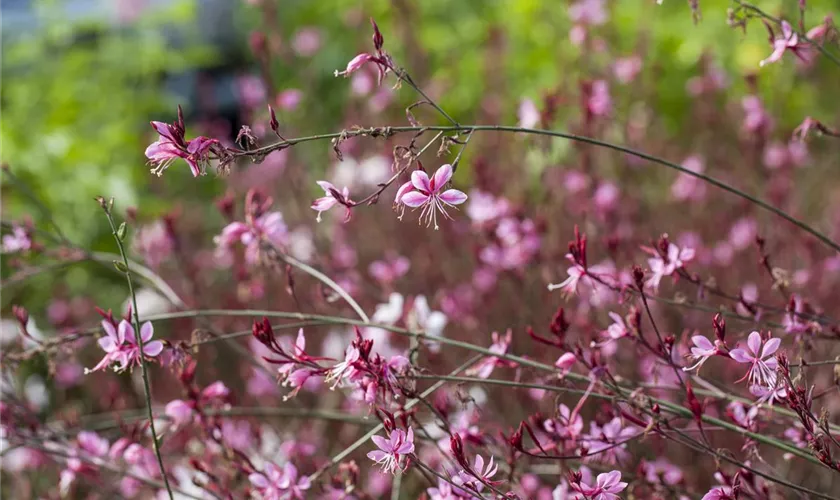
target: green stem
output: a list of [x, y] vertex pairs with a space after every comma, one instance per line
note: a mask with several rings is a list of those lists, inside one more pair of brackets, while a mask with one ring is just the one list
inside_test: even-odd
[[168, 493], [170, 500], [174, 499], [162, 458], [153, 415], [151, 394], [149, 378], [144, 351], [144, 344], [141, 334], [141, 328], [136, 297], [130, 271], [128, 258], [121, 237], [115, 224], [111, 210], [113, 199], [109, 203], [102, 197], [98, 199], [106, 215], [125, 268], [125, 275], [131, 299], [135, 341], [139, 349], [139, 358], [142, 371], [143, 386], [154, 450], [164, 485]]

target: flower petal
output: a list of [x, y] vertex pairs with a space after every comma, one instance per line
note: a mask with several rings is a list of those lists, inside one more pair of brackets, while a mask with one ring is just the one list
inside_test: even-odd
[[163, 343], [159, 340], [155, 340], [148, 343], [144, 345], [143, 350], [144, 354], [151, 357], [154, 357], [158, 355], [163, 351], [164, 347]]
[[773, 355], [778, 349], [781, 342], [781, 338], [771, 338], [765, 343], [761, 353], [761, 359], [763, 359]]
[[418, 191], [412, 191], [403, 195], [400, 201], [405, 205], [409, 207], [415, 208], [420, 206], [426, 203], [431, 197]]
[[733, 349], [729, 354], [731, 358], [740, 363], [751, 363], [754, 358], [748, 355], [744, 349]]
[[150, 341], [153, 336], [154, 332], [152, 324], [149, 320], [141, 326], [141, 338], [144, 344]]
[[112, 352], [118, 348], [114, 341], [110, 336], [100, 338], [97, 342], [98, 344], [106, 353]]
[[421, 170], [415, 170], [411, 175], [411, 181], [415, 188], [426, 192], [427, 193], [431, 193], [430, 180], [427, 173]]
[[442, 187], [448, 183], [452, 176], [452, 166], [449, 164], [444, 164], [436, 171], [431, 181], [430, 185], [432, 192], [436, 192], [440, 191]]
[[117, 341], [118, 345], [122, 345], [127, 340], [132, 343], [135, 343], [133, 327], [126, 320], [122, 320], [118, 325], [117, 334]]
[[464, 203], [468, 198], [466, 194], [459, 190], [455, 189], [450, 189], [439, 195], [439, 198], [446, 203], [453, 205], [458, 205]]
[[749, 335], [747, 344], [751, 352], [754, 356], [752, 357], [757, 357], [761, 349], [762, 342], [760, 334], [756, 331], [754, 331]]

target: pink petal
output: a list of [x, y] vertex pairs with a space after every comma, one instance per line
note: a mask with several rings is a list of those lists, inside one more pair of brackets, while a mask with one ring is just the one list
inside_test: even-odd
[[154, 332], [153, 327], [151, 322], [148, 321], [141, 325], [141, 338], [144, 344], [150, 341], [152, 337]]
[[761, 353], [761, 359], [767, 358], [775, 353], [778, 349], [781, 342], [781, 338], [771, 338], [765, 343]]
[[330, 209], [338, 203], [338, 202], [334, 197], [329, 196], [316, 199], [311, 206], [312, 209], [321, 212], [326, 211]]
[[164, 347], [163, 343], [159, 340], [155, 340], [148, 343], [144, 344], [143, 351], [147, 356], [154, 357], [158, 355], [163, 351]]
[[372, 451], [367, 454], [367, 457], [374, 461], [375, 462], [380, 462], [384, 460], [388, 457], [389, 454], [382, 451]]
[[418, 191], [413, 191], [406, 194], [402, 197], [400, 201], [405, 205], [409, 207], [415, 208], [420, 206], [426, 203], [431, 197], [422, 193]]
[[106, 337], [99, 338], [97, 342], [100, 347], [107, 353], [112, 352], [117, 349], [117, 346], [112, 338], [110, 336]]
[[749, 335], [747, 344], [751, 352], [754, 356], [752, 357], [757, 357], [761, 349], [762, 342], [760, 334], [756, 331], [754, 331]]
[[386, 451], [390, 451], [391, 449], [389, 440], [381, 436], [376, 435], [372, 437], [372, 440], [380, 450]]
[[400, 186], [396, 194], [394, 203], [399, 203], [404, 195], [412, 190], [414, 188], [410, 180]]
[[327, 195], [328, 196], [332, 196], [332, 191], [331, 190], [338, 192], [338, 189], [333, 185], [329, 182], [325, 181], [316, 181], [317, 184], [324, 190]]
[[436, 171], [431, 181], [430, 186], [433, 192], [438, 192], [444, 186], [448, 183], [452, 176], [452, 166], [449, 164], [444, 164]]
[[415, 188], [428, 193], [432, 192], [430, 185], [430, 181], [427, 173], [421, 170], [415, 170], [411, 176], [411, 181]]
[[102, 320], [102, 327], [108, 336], [113, 340], [115, 344], [120, 344], [122, 343], [119, 339], [117, 332], [113, 325], [108, 320]]
[[126, 320], [122, 320], [118, 325], [117, 336], [117, 342], [119, 345], [123, 344], [127, 340], [132, 343], [136, 342], [135, 341], [134, 336], [134, 332], [133, 328]]
[[748, 355], [744, 349], [733, 349], [729, 354], [731, 358], [735, 360], [740, 363], [751, 363], [754, 358]]
[[267, 479], [264, 475], [257, 473], [253, 473], [248, 476], [249, 480], [253, 486], [257, 488], [264, 489], [268, 487], [269, 483]]
[[713, 344], [705, 337], [700, 335], [692, 336], [692, 340], [695, 345], [696, 346], [704, 350], [713, 350], [714, 348]]
[[458, 205], [464, 203], [468, 198], [466, 194], [456, 189], [450, 189], [438, 196], [443, 201], [451, 205]]

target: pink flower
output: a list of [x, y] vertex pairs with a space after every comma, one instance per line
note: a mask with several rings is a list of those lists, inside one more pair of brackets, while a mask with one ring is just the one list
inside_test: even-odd
[[145, 154], [153, 168], [150, 172], [159, 176], [178, 158], [184, 159], [188, 164], [194, 176], [202, 174], [205, 166], [214, 147], [218, 145], [218, 140], [200, 136], [187, 142], [184, 137], [185, 130], [182, 115], [179, 107], [179, 116], [177, 122], [169, 124], [152, 120], [151, 125], [159, 135], [159, 139], [147, 147]]
[[446, 218], [451, 218], [446, 211], [446, 207], [452, 207], [464, 203], [468, 198], [466, 194], [456, 189], [442, 191], [444, 186], [450, 181], [453, 172], [451, 164], [443, 164], [435, 173], [431, 180], [425, 171], [419, 170], [414, 171], [411, 176], [411, 181], [404, 184], [399, 189], [395, 203], [404, 205], [413, 208], [423, 207], [419, 218], [420, 222], [425, 217], [427, 221], [427, 226], [434, 223], [435, 230], [439, 229], [436, 216], [439, 210]]
[[703, 496], [701, 500], [735, 500], [735, 498], [732, 494], [732, 488], [727, 486], [722, 486], [718, 487], [715, 487], [710, 490]]
[[593, 115], [599, 117], [607, 116], [611, 112], [612, 106], [612, 101], [609, 92], [609, 84], [604, 80], [598, 80], [593, 82], [592, 82], [587, 101], [587, 110]]
[[617, 59], [613, 64], [613, 73], [618, 81], [624, 85], [633, 81], [641, 70], [642, 68], [642, 59], [638, 56], [634, 55], [629, 57]]
[[14, 253], [29, 250], [32, 245], [28, 230], [22, 226], [17, 224], [12, 224], [12, 233], [10, 234], [3, 235], [1, 248], [3, 253]]
[[[700, 201], [705, 197], [706, 189], [706, 184], [696, 177], [681, 172], [671, 187], [672, 196], [679, 201]], [[683, 161], [682, 166], [695, 173], [702, 173], [704, 169], [703, 160], [697, 156], [691, 156]]]
[[193, 409], [189, 404], [181, 400], [174, 400], [166, 405], [164, 412], [172, 421], [175, 426], [181, 426], [190, 423], [193, 417]]
[[560, 377], [564, 376], [569, 373], [572, 367], [577, 361], [577, 357], [571, 352], [567, 352], [560, 356], [555, 363], [555, 367], [560, 370]]
[[236, 243], [240, 243], [245, 246], [245, 259], [250, 264], [256, 264], [259, 259], [261, 241], [266, 240], [275, 246], [283, 246], [287, 244], [289, 239], [289, 233], [281, 212], [267, 212], [255, 217], [249, 215], [246, 222], [235, 222], [228, 224], [214, 240], [222, 254], [227, 254]]
[[497, 473], [498, 467], [494, 462], [492, 455], [486, 467], [482, 456], [477, 454], [472, 469], [473, 474], [462, 469], [458, 474], [459, 479], [461, 480], [463, 485], [477, 492], [482, 492], [485, 483], [491, 482], [491, 478]]
[[[493, 356], [484, 358], [465, 372], [469, 375], [484, 379], [488, 378], [496, 366], [500, 364], [508, 364], [508, 363], [496, 357]], [[497, 331], [492, 333], [493, 343], [488, 350], [496, 354], [506, 354], [512, 340], [512, 332], [509, 328], [504, 336], [500, 336]]]
[[621, 482], [621, 472], [615, 470], [607, 473], [602, 473], [598, 475], [594, 486], [590, 486], [582, 481], [578, 484], [573, 484], [572, 488], [589, 497], [593, 500], [619, 500], [620, 498], [617, 494], [624, 490], [629, 483]]
[[310, 207], [318, 212], [316, 219], [320, 223], [322, 212], [329, 210], [337, 204], [341, 204], [346, 207], [345, 216], [345, 221], [349, 220], [351, 213], [351, 201], [349, 197], [349, 191], [346, 186], [340, 193], [335, 186], [326, 181], [317, 181], [317, 184], [325, 191], [326, 196], [316, 199]]
[[573, 262], [573, 265], [567, 269], [568, 278], [559, 284], [548, 284], [548, 291], [553, 291], [557, 289], [561, 289], [564, 296], [568, 297], [569, 295], [576, 294], [579, 282], [585, 277], [587, 276], [586, 272], [580, 264], [575, 263], [571, 254], [567, 254], [566, 258]]
[[[110, 321], [103, 320], [102, 326], [106, 333], [105, 337], [100, 338], [97, 343], [106, 353], [102, 360], [92, 369], [86, 369], [85, 374], [100, 370], [116, 362], [114, 369], [118, 373], [140, 363], [140, 348], [137, 344], [133, 327], [128, 321], [122, 320], [116, 329]], [[147, 321], [141, 327], [140, 334], [143, 345], [143, 354], [148, 358], [156, 357], [163, 351], [164, 345], [160, 340], [150, 341], [154, 333], [152, 323]]]
[[580, 0], [572, 4], [568, 9], [568, 14], [573, 23], [585, 25], [601, 25], [607, 21], [608, 15], [605, 9], [604, 0]]
[[781, 60], [785, 52], [789, 50], [795, 53], [799, 43], [798, 36], [793, 30], [790, 24], [786, 21], [781, 21], [782, 36], [774, 38], [774, 35], [771, 29], [771, 42], [773, 46], [773, 53], [769, 56], [758, 64], [761, 66]]
[[353, 73], [357, 71], [362, 67], [368, 62], [376, 58], [370, 54], [366, 53], [359, 54], [349, 61], [344, 71], [335, 70], [334, 75], [335, 77], [342, 76], [347, 77]]
[[629, 335], [629, 331], [623, 318], [615, 312], [609, 312], [608, 315], [613, 321], [613, 322], [604, 333], [611, 340], [617, 340]]
[[137, 252], [142, 255], [149, 266], [155, 269], [172, 254], [175, 244], [166, 222], [162, 220], [158, 220], [151, 224], [142, 226], [138, 231], [134, 241], [134, 247]]
[[772, 356], [778, 349], [781, 342], [780, 338], [770, 338], [765, 342], [763, 342], [761, 336], [757, 331], [753, 331], [748, 338], [746, 350], [741, 348], [733, 349], [730, 353], [730, 357], [740, 363], [749, 363], [751, 366], [745, 378], [749, 377], [750, 384], [759, 385], [769, 388], [775, 387], [777, 378], [776, 371], [778, 364], [776, 358]]
[[517, 113], [518, 117], [518, 126], [522, 128], [533, 128], [540, 123], [541, 118], [539, 110], [532, 99], [524, 98], [520, 102]]
[[410, 263], [409, 259], [403, 256], [392, 255], [387, 258], [382, 260], [378, 260], [371, 263], [368, 269], [369, 274], [380, 282], [389, 284], [407, 273], [410, 267]]
[[382, 467], [383, 472], [395, 473], [399, 469], [404, 469], [407, 465], [407, 456], [414, 452], [414, 436], [413, 429], [409, 427], [408, 432], [398, 429], [393, 430], [387, 439], [377, 435], [373, 436], [372, 440], [379, 450], [369, 452], [366, 456]]
[[569, 407], [564, 404], [559, 404], [558, 409], [559, 415], [554, 419], [546, 420], [543, 424], [544, 429], [548, 432], [558, 435], [562, 439], [566, 439], [575, 440], [581, 436], [584, 425], [583, 418], [576, 412], [573, 416]]
[[590, 426], [590, 432], [586, 437], [590, 455], [592, 459], [597, 459], [606, 463], [614, 463], [627, 456], [626, 446], [625, 442], [639, 433], [639, 430], [633, 427], [624, 427], [620, 417], [614, 417], [611, 421], [607, 423], [602, 427], [593, 421]]
[[692, 336], [692, 341], [694, 345], [690, 350], [691, 352], [690, 357], [697, 361], [697, 363], [690, 367], [684, 367], [683, 370], [688, 371], [694, 370], [695, 368], [699, 369], [706, 361], [708, 359], [718, 353], [718, 348], [710, 341], [705, 337], [701, 335]]
[[331, 389], [333, 390], [346, 379], [349, 381], [356, 373], [355, 363], [359, 360], [360, 356], [359, 350], [353, 344], [346, 347], [345, 355], [345, 359], [332, 367], [327, 373], [325, 379], [325, 383], [332, 383]]
[[282, 500], [297, 499], [301, 500], [306, 498], [304, 491], [310, 489], [311, 485], [310, 478], [306, 475], [299, 476], [297, 468], [291, 463], [286, 463], [282, 469], [273, 463], [266, 464], [264, 473], [253, 473], [248, 476], [249, 480], [256, 491], [260, 493], [262, 500]]
[[783, 400], [787, 398], [787, 388], [782, 385], [780, 385], [770, 388], [759, 385], [752, 385], [749, 389], [750, 393], [758, 398], [756, 402], [757, 404], [761, 404], [765, 403], [772, 406], [775, 400]]
[[648, 264], [652, 273], [651, 278], [646, 282], [646, 286], [655, 290], [658, 289], [661, 279], [672, 274], [678, 269], [684, 267], [684, 264], [692, 260], [695, 255], [694, 249], [688, 248], [681, 249], [673, 243], [669, 243], [666, 257], [657, 254], [654, 258], [648, 259]]

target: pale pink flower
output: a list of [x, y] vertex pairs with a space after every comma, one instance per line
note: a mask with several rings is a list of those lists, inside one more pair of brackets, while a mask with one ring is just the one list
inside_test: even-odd
[[387, 258], [375, 261], [371, 263], [368, 269], [369, 274], [382, 283], [390, 284], [407, 273], [410, 267], [410, 260], [404, 256], [392, 255]]
[[541, 119], [539, 110], [535, 104], [534, 101], [528, 98], [523, 98], [520, 102], [517, 113], [518, 121], [518, 126], [522, 128], [533, 128], [539, 124]]
[[357, 71], [362, 67], [368, 62], [374, 59], [373, 55], [366, 53], [359, 54], [349, 61], [344, 71], [335, 70], [334, 75], [335, 77], [342, 76], [347, 77], [353, 73]]
[[326, 181], [317, 181], [317, 183], [325, 192], [326, 196], [316, 199], [310, 207], [318, 212], [316, 221], [320, 222], [322, 212], [329, 210], [337, 204], [341, 204], [345, 206], [345, 221], [349, 220], [351, 213], [351, 207], [349, 206], [352, 202], [349, 197], [349, 191], [347, 187], [340, 191], [330, 183]]
[[2, 236], [2, 253], [14, 253], [29, 250], [32, 245], [28, 230], [23, 226], [16, 224], [12, 224], [12, 232]]
[[193, 418], [193, 409], [189, 404], [181, 400], [174, 400], [166, 405], [164, 412], [166, 416], [170, 418], [175, 426], [181, 426], [190, 423]]
[[[412, 309], [409, 313], [408, 318], [408, 322], [412, 329], [421, 330], [428, 335], [434, 337], [442, 337], [444, 329], [448, 322], [448, 318], [443, 312], [430, 310], [426, 296], [420, 295], [415, 298]], [[429, 348], [431, 352], [436, 353], [440, 351], [441, 346], [439, 342], [430, 341], [425, 343]]]
[[[493, 356], [484, 358], [465, 372], [469, 375], [485, 379], [489, 377], [494, 369], [499, 364], [507, 364], [502, 360]], [[512, 331], [508, 329], [506, 333], [503, 337], [496, 332], [491, 333], [493, 342], [489, 350], [495, 354], [506, 354], [512, 340]]]
[[679, 467], [670, 462], [664, 458], [660, 457], [653, 461], [644, 461], [643, 466], [645, 473], [645, 477], [647, 481], [654, 484], [659, 483], [670, 485], [675, 485], [681, 481], [683, 477], [683, 473]]
[[747, 429], [753, 428], [755, 420], [758, 415], [759, 407], [755, 405], [751, 406], [747, 409], [740, 401], [734, 401], [727, 405], [727, 409], [728, 413], [732, 419], [741, 426]]
[[250, 222], [235, 222], [228, 224], [214, 240], [220, 251], [226, 254], [237, 242], [245, 246], [245, 259], [250, 264], [255, 264], [259, 261], [260, 246], [261, 240], [266, 240], [275, 246], [285, 246], [289, 240], [289, 233], [281, 212], [276, 211], [264, 213], [255, 219], [249, 218]]
[[759, 385], [769, 388], [775, 387], [777, 378], [776, 371], [778, 363], [775, 357], [773, 356], [778, 349], [781, 342], [780, 338], [770, 338], [764, 343], [758, 331], [754, 331], [748, 336], [747, 349], [738, 348], [734, 349], [730, 352], [730, 357], [740, 363], [749, 363], [751, 366], [745, 378], [749, 377], [750, 384]]
[[590, 92], [587, 101], [587, 108], [592, 115], [599, 117], [601, 117], [609, 115], [612, 109], [612, 100], [609, 91], [609, 83], [605, 80], [599, 80], [592, 82]]
[[496, 197], [489, 193], [474, 188], [470, 193], [469, 198], [471, 202], [466, 208], [465, 212], [475, 225], [480, 226], [484, 225], [507, 215], [510, 211], [510, 204], [507, 199], [500, 197]]
[[321, 36], [320, 31], [316, 28], [308, 27], [300, 30], [294, 35], [292, 42], [292, 47], [298, 56], [305, 57], [311, 57], [321, 48]]
[[780, 385], [770, 388], [759, 385], [753, 385], [749, 389], [750, 393], [758, 398], [755, 404], [763, 404], [765, 403], [772, 406], [775, 400], [783, 400], [787, 398], [787, 389], [784, 385]]
[[594, 26], [603, 24], [607, 21], [608, 17], [607, 13], [605, 9], [605, 4], [604, 0], [580, 0], [572, 4], [568, 9], [568, 14], [573, 23], [577, 24]]
[[400, 429], [393, 430], [388, 438], [386, 438], [376, 435], [371, 438], [379, 450], [369, 452], [366, 456], [382, 467], [382, 472], [394, 473], [399, 469], [403, 469], [407, 464], [407, 456], [413, 453], [415, 448], [414, 443], [414, 436], [413, 429], [409, 427], [407, 433]]
[[614, 469], [614, 471], [598, 474], [595, 485], [590, 486], [582, 481], [580, 484], [573, 484], [572, 488], [581, 493], [594, 500], [620, 500], [618, 494], [626, 488], [628, 483], [621, 481], [621, 472]]
[[411, 181], [404, 184], [399, 189], [395, 203], [404, 205], [413, 208], [423, 207], [419, 218], [420, 222], [426, 217], [427, 226], [434, 223], [435, 230], [439, 229], [436, 216], [439, 211], [445, 218], [451, 218], [446, 211], [446, 207], [452, 207], [464, 203], [468, 198], [466, 194], [456, 189], [442, 190], [450, 180], [453, 172], [451, 164], [443, 164], [435, 173], [431, 180], [425, 171], [419, 170], [414, 171], [411, 176]]
[[700, 335], [692, 336], [692, 341], [694, 345], [690, 350], [691, 352], [689, 356], [690, 357], [697, 361], [697, 363], [689, 367], [684, 367], [683, 371], [689, 371], [700, 368], [709, 358], [715, 355], [719, 352], [717, 346], [715, 345], [704, 336]]
[[610, 340], [617, 340], [629, 335], [629, 331], [623, 317], [614, 312], [609, 312], [608, 315], [613, 321], [613, 322], [604, 333]]
[[669, 243], [667, 251], [667, 255], [664, 259], [661, 255], [656, 254], [652, 259], [647, 259], [652, 275], [646, 282], [646, 286], [655, 290], [658, 289], [660, 282], [663, 277], [672, 275], [676, 270], [684, 267], [684, 264], [692, 260], [695, 255], [694, 249], [688, 248], [681, 249], [673, 243]]
[[785, 52], [789, 50], [795, 53], [799, 43], [798, 35], [793, 30], [790, 24], [786, 21], [781, 21], [781, 28], [782, 32], [780, 37], [776, 37], [772, 40], [773, 50], [770, 56], [760, 62], [759, 65], [761, 66], [781, 60]]
[[627, 84], [633, 81], [641, 70], [642, 68], [642, 59], [638, 56], [634, 55], [629, 57], [617, 59], [613, 64], [613, 74], [620, 83]]
[[742, 107], [745, 114], [743, 127], [747, 132], [752, 133], [768, 132], [773, 127], [773, 122], [763, 105], [761, 100], [758, 96], [752, 95], [742, 98]]
[[356, 373], [357, 371], [354, 365], [360, 358], [359, 350], [354, 345], [350, 345], [346, 348], [344, 360], [335, 365], [328, 371], [324, 381], [326, 383], [332, 383], [331, 389], [333, 390], [346, 380], [350, 380]]
[[[679, 201], [699, 201], [705, 198], [706, 191], [706, 184], [700, 179], [685, 173], [680, 173], [671, 188], [672, 196]], [[701, 174], [704, 170], [703, 160], [697, 156], [691, 156], [683, 161], [682, 166], [690, 171]]]
[[562, 439], [576, 440], [581, 436], [584, 425], [583, 419], [579, 413], [572, 415], [572, 411], [564, 404], [559, 404], [558, 409], [558, 414], [556, 418], [546, 420], [543, 424], [544, 431], [555, 434]]
[[560, 377], [562, 377], [569, 373], [569, 372], [577, 360], [577, 358], [572, 352], [568, 352], [561, 355], [555, 363], [555, 367], [560, 371]]
[[[110, 321], [103, 320], [102, 326], [106, 333], [105, 337], [100, 338], [97, 343], [106, 353], [102, 360], [92, 369], [85, 369], [85, 373], [89, 373], [103, 369], [115, 363], [118, 365], [113, 368], [118, 373], [140, 363], [141, 350], [136, 341], [134, 329], [128, 321], [122, 320], [116, 329]], [[140, 334], [143, 345], [142, 353], [147, 358], [157, 357], [164, 349], [163, 343], [158, 340], [151, 341], [154, 332], [152, 323], [147, 321], [141, 327]]]
[[490, 482], [492, 477], [497, 473], [498, 467], [494, 462], [492, 455], [486, 466], [483, 457], [477, 454], [472, 468], [478, 478], [462, 469], [458, 474], [459, 479], [461, 480], [463, 485], [477, 492], [481, 492], [484, 487], [484, 483]]
[[145, 260], [148, 265], [156, 270], [172, 253], [174, 249], [175, 243], [165, 222], [160, 219], [150, 224], [142, 226], [138, 231], [133, 243], [134, 248]]
[[302, 91], [298, 89], [290, 88], [279, 93], [276, 97], [276, 102], [279, 108], [286, 111], [291, 111], [297, 108], [302, 100], [304, 95]]
[[303, 500], [306, 496], [305, 491], [310, 489], [311, 483], [308, 475], [300, 475], [296, 467], [291, 463], [286, 463], [282, 469], [273, 463], [265, 464], [264, 473], [253, 473], [248, 476], [250, 482], [254, 488], [259, 493], [262, 500], [287, 500], [294, 499]]
[[590, 427], [590, 432], [586, 437], [590, 458], [609, 463], [615, 463], [627, 456], [626, 446], [625, 442], [641, 432], [636, 428], [632, 427], [624, 427], [620, 417], [614, 417], [611, 421], [607, 423], [602, 427], [595, 422], [591, 422]]
[[567, 269], [568, 278], [559, 284], [548, 284], [548, 291], [553, 291], [558, 289], [562, 290], [562, 294], [567, 297], [572, 294], [576, 294], [579, 282], [587, 276], [586, 272], [582, 266], [575, 262], [571, 254], [567, 254], [566, 257], [573, 263], [572, 266]]

